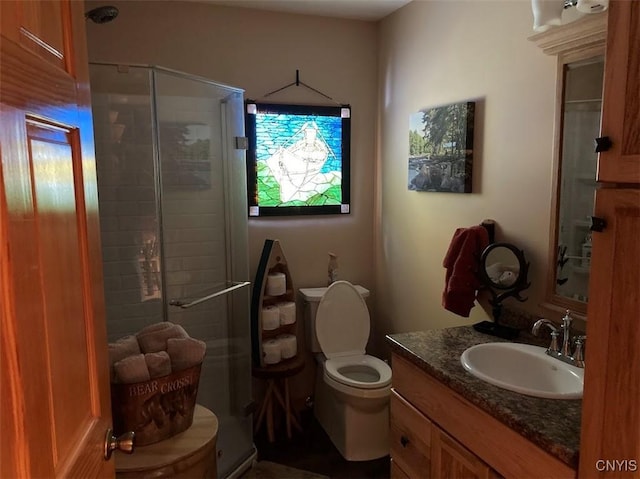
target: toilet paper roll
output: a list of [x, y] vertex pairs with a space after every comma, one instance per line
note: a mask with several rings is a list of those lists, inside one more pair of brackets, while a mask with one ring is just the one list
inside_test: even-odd
[[279, 311], [279, 319], [280, 325], [287, 325], [295, 323], [296, 319], [296, 306], [295, 302], [283, 302], [277, 304]]
[[272, 273], [267, 276], [266, 289], [266, 294], [270, 296], [279, 296], [285, 294], [286, 290], [286, 277], [284, 273]]
[[296, 356], [297, 352], [297, 339], [295, 335], [291, 334], [286, 334], [284, 335], [280, 335], [276, 337], [276, 340], [280, 342], [280, 351], [282, 359], [288, 359]]
[[280, 311], [278, 306], [270, 305], [262, 308], [262, 330], [272, 330], [277, 329], [280, 325]]
[[265, 364], [275, 364], [281, 361], [281, 348], [282, 342], [276, 339], [273, 339], [262, 342], [263, 355], [263, 359]]

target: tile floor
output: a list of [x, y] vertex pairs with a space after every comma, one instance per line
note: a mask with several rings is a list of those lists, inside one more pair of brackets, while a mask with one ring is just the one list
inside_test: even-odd
[[[333, 479], [390, 479], [389, 456], [371, 461], [351, 462], [344, 459], [333, 445], [330, 439], [316, 420], [311, 411], [307, 411], [302, 414], [301, 421], [303, 432], [294, 431], [291, 441], [287, 437], [283, 425], [277, 424], [275, 443], [269, 443], [264, 426], [253, 439], [258, 451], [258, 460], [269, 461], [327, 476]], [[284, 479], [297, 479], [295, 478], [280, 478]]]

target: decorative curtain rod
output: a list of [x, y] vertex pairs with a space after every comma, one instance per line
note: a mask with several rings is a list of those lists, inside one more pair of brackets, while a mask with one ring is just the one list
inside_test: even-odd
[[266, 94], [262, 97], [263, 99], [293, 86], [303, 86], [312, 91], [337, 104], [342, 105], [331, 97], [320, 91], [308, 85], [300, 80], [299, 74], [299, 70], [296, 70], [296, 77], [295, 81], [275, 90], [270, 92]]

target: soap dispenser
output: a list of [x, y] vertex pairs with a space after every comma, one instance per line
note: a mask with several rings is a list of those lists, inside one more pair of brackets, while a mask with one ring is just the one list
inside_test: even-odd
[[330, 285], [334, 282], [338, 280], [338, 264], [337, 260], [338, 258], [336, 254], [329, 252], [328, 273], [328, 285]]

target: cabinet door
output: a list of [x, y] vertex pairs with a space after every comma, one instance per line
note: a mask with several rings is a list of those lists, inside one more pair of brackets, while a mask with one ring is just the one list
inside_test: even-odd
[[640, 53], [640, 1], [615, 0], [610, 2], [605, 72], [601, 136], [610, 138], [612, 145], [608, 150], [600, 153], [598, 168], [598, 181], [640, 184]]
[[477, 478], [490, 479], [497, 478], [500, 476], [481, 460], [450, 436], [434, 425], [432, 425], [432, 451], [431, 478], [436, 479], [473, 479]]
[[[390, 426], [390, 453], [395, 467], [401, 470], [407, 477], [426, 479], [430, 477], [431, 431], [431, 422], [393, 389], [390, 404], [391, 421]], [[399, 473], [397, 477], [403, 477]]]
[[393, 459], [391, 459], [390, 463], [390, 478], [393, 479], [411, 479], [401, 468]]
[[[604, 218], [607, 224], [604, 230], [593, 234], [592, 276], [590, 282], [590, 298], [588, 309], [586, 363], [581, 436], [580, 477], [638, 477], [636, 472], [640, 442], [640, 339], [640, 282], [638, 266], [640, 258], [640, 189], [600, 189], [596, 194], [595, 216]], [[604, 472], [597, 470], [599, 461], [617, 461]], [[634, 471], [628, 470], [628, 476], [622, 474], [630, 464]], [[624, 462], [633, 460], [637, 463]]]

